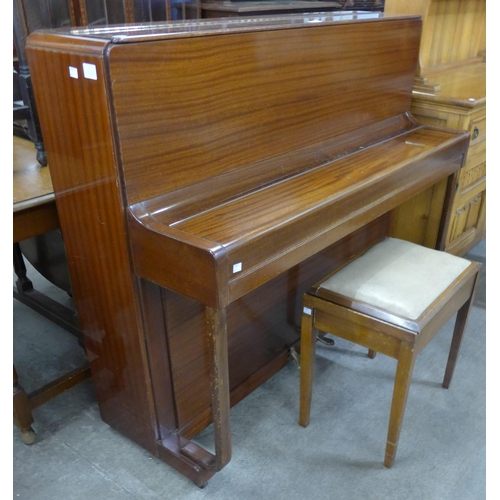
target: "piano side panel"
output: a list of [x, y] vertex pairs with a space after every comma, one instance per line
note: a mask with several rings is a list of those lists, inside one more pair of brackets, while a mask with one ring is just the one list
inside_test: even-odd
[[[84, 340], [102, 417], [107, 423], [151, 452], [155, 451], [156, 432], [153, 405], [135, 282], [131, 270], [120, 184], [115, 168], [102, 58], [96, 52], [94, 43], [93, 53], [82, 54], [52, 50], [28, 49], [29, 61], [56, 200], [72, 281], [72, 288], [84, 333]], [[83, 62], [95, 65], [97, 80], [82, 78], [82, 66]], [[80, 78], [70, 78], [69, 66], [80, 70]]]
[[421, 23], [418, 18], [409, 18], [335, 24], [310, 28], [273, 30], [250, 33], [171, 39], [132, 44], [113, 45], [109, 57], [114, 104], [129, 205], [139, 202], [262, 159], [281, 154], [347, 133], [409, 111], [413, 79], [418, 52]]

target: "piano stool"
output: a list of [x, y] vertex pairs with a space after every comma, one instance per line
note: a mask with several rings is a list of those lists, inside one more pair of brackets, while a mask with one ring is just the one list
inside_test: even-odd
[[300, 410], [299, 425], [308, 427], [310, 419], [315, 349], [317, 331], [326, 332], [368, 348], [371, 359], [379, 352], [398, 360], [397, 365], [392, 401], [384, 464], [388, 468], [393, 467], [416, 357], [453, 315], [457, 314], [451, 346], [442, 386], [447, 389], [450, 384], [476, 286], [481, 265], [453, 255], [394, 238], [386, 238], [362, 255], [314, 286], [303, 295], [303, 303], [300, 352]]

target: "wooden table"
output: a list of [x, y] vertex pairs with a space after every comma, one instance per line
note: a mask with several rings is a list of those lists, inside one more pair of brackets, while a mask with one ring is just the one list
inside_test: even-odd
[[[32, 142], [14, 136], [13, 141], [13, 220], [14, 268], [18, 278], [14, 290], [14, 297], [18, 300], [81, 339], [82, 335], [76, 312], [36, 290], [28, 277], [26, 268], [19, 244], [21, 241], [59, 228], [59, 221], [49, 168], [40, 166], [36, 158], [36, 151]], [[14, 421], [20, 430], [22, 440], [27, 444], [34, 443], [35, 434], [31, 426], [33, 422], [32, 410], [52, 398], [90, 376], [90, 368], [86, 365], [61, 376], [29, 394], [19, 385], [17, 373], [14, 366], [13, 403]]]
[[59, 227], [59, 221], [55, 204], [55, 200], [50, 173], [48, 167], [41, 167], [36, 158], [36, 150], [30, 141], [14, 136], [13, 141], [13, 203], [14, 231], [13, 238], [15, 243], [34, 236], [39, 235]]

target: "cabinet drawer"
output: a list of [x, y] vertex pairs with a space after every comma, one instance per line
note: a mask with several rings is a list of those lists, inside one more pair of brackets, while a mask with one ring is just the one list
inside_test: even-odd
[[[477, 141], [477, 140], [470, 143], [468, 150], [467, 159], [467, 164], [471, 163], [479, 163], [485, 160], [486, 156], [486, 140]], [[482, 154], [484, 158], [481, 160], [474, 159], [480, 155]]]
[[471, 136], [471, 145], [485, 141], [486, 137], [486, 114], [485, 110], [480, 110], [472, 115], [470, 122], [469, 129]]
[[[486, 180], [486, 150], [474, 146], [469, 149], [466, 162], [460, 171], [458, 180], [459, 184], [459, 193], [463, 193], [473, 188], [479, 184], [485, 184]], [[481, 146], [479, 144], [475, 146]]]

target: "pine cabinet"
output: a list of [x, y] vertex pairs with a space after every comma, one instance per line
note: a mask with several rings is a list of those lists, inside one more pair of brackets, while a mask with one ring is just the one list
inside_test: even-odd
[[[420, 14], [423, 24], [419, 61], [416, 71], [412, 102], [412, 113], [423, 123], [459, 130], [468, 130], [472, 136], [466, 162], [458, 176], [454, 198], [451, 202], [451, 217], [444, 239], [444, 250], [462, 256], [486, 235], [486, 44], [485, 40], [486, 0], [385, 0], [385, 12], [389, 14]], [[433, 213], [427, 213], [425, 217], [433, 221]]]

